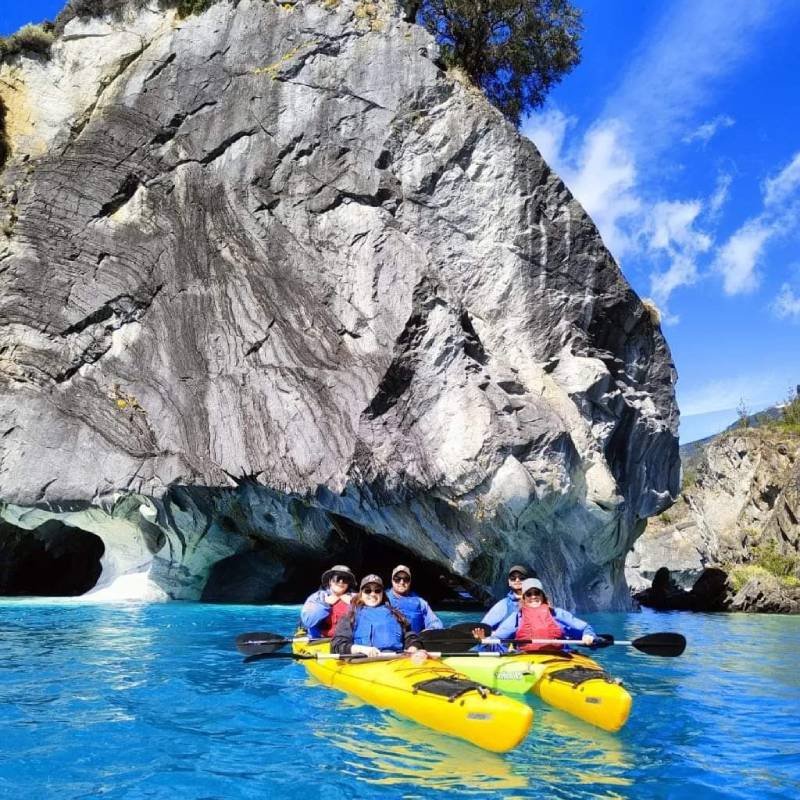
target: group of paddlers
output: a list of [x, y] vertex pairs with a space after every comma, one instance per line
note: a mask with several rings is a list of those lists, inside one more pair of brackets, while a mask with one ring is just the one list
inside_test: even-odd
[[[374, 656], [384, 651], [425, 653], [419, 634], [424, 630], [441, 629], [443, 625], [428, 603], [411, 589], [411, 570], [405, 565], [397, 565], [391, 572], [391, 589], [385, 590], [382, 578], [376, 574], [368, 574], [357, 584], [354, 573], [346, 565], [337, 565], [323, 572], [320, 589], [308, 597], [301, 610], [301, 621], [309, 636], [316, 638], [331, 638], [331, 651], [335, 653]], [[508, 571], [509, 592], [484, 615], [481, 627], [474, 630], [475, 639], [485, 638], [485, 626], [492, 628], [492, 638], [503, 640], [580, 640], [589, 646], [597, 637], [590, 625], [567, 611], [550, 605], [541, 581], [536, 577], [529, 577], [528, 568], [515, 564]], [[532, 643], [521, 646], [522, 650], [534, 650], [542, 645]]]

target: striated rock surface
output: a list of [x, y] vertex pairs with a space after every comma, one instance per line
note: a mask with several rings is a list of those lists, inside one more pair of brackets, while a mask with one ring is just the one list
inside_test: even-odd
[[[693, 458], [692, 474], [676, 504], [649, 522], [645, 533], [636, 543], [626, 563], [626, 573], [632, 589], [645, 590], [644, 599], [649, 603], [651, 593], [648, 588], [660, 568], [667, 568], [671, 579], [682, 590], [690, 589], [707, 567], [722, 566], [731, 572], [743, 565], [757, 564], [760, 559], [784, 559], [784, 567], [798, 561], [800, 550], [800, 436], [773, 426], [730, 431], [715, 439]], [[724, 606], [736, 610], [790, 610], [793, 606], [791, 586], [784, 586], [784, 602], [774, 599], [780, 582], [767, 574], [758, 577], [750, 588], [730, 593]], [[769, 591], [762, 591], [764, 580], [769, 584]]]
[[479, 94], [440, 70], [435, 43], [422, 29], [405, 22], [394, 3], [241, 0], [182, 21], [154, 5], [113, 18], [69, 22], [49, 61], [18, 56], [0, 66], [0, 87], [11, 154], [0, 177], [0, 495], [6, 524], [42, 538], [53, 520], [103, 540], [99, 595], [255, 600], [302, 597], [330, 559], [382, 568], [401, 555], [414, 560], [435, 599], [437, 577], [456, 578], [477, 593], [502, 589], [507, 563], [523, 560], [536, 568], [557, 602], [586, 609], [628, 606], [623, 560], [647, 518], [671, 504], [679, 482], [673, 364], [660, 330], [622, 277], [591, 221], [536, 151]]

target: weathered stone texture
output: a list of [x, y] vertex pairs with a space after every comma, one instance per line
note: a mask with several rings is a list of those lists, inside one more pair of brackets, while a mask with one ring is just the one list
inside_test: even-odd
[[[0, 67], [0, 93], [9, 111], [12, 156], [0, 178], [8, 236], [0, 237], [0, 497], [10, 505], [4, 516], [25, 528], [52, 516], [102, 536], [106, 550], [102, 584], [135, 567], [172, 596], [199, 597], [211, 564], [246, 550], [273, 553], [272, 586], [281, 582], [303, 558], [336, 552], [344, 520], [484, 588], [499, 588], [508, 558], [530, 560], [559, 601], [588, 608], [625, 606], [623, 561], [645, 518], [667, 507], [679, 487], [673, 367], [665, 340], [607, 252], [592, 222], [539, 155], [479, 94], [440, 71], [432, 39], [383, 1], [368, 15], [357, 2], [280, 4], [243, 0], [182, 21], [153, 7], [115, 21], [70, 22], [49, 63], [20, 58]], [[137, 530], [141, 545], [113, 567], [116, 519]]]
[[[689, 589], [705, 569], [715, 565], [729, 568], [751, 563], [767, 546], [786, 556], [797, 556], [800, 549], [800, 437], [791, 432], [765, 427], [728, 432], [705, 446], [696, 463], [696, 480], [685, 488], [677, 503], [659, 517], [649, 522], [645, 533], [636, 543], [627, 561], [626, 572], [630, 585], [639, 590], [646, 588], [659, 568], [666, 567], [672, 579], [683, 589]], [[747, 591], [745, 586], [728, 604], [732, 609], [774, 611], [782, 603], [777, 601], [774, 586], [766, 593], [760, 584]], [[784, 586], [785, 608], [792, 606], [791, 593]], [[765, 602], [756, 610], [758, 596]]]

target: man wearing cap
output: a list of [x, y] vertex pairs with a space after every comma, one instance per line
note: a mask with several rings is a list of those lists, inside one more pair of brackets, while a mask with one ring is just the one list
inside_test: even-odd
[[499, 601], [486, 613], [481, 621], [485, 625], [491, 626], [492, 631], [509, 616], [517, 611], [522, 594], [522, 581], [528, 577], [529, 571], [524, 565], [514, 565], [509, 569], [508, 576], [509, 593]]
[[301, 623], [311, 638], [332, 637], [337, 623], [348, 611], [356, 581], [353, 573], [346, 565], [337, 565], [323, 572], [321, 579], [321, 588], [308, 597], [301, 610]]
[[386, 598], [391, 605], [401, 611], [410, 624], [411, 630], [415, 633], [419, 633], [423, 630], [442, 629], [444, 625], [425, 600], [411, 590], [411, 571], [406, 565], [397, 565], [392, 572], [392, 588], [386, 592]]
[[[589, 624], [563, 609], [550, 606], [541, 581], [535, 578], [527, 578], [521, 582], [521, 599], [513, 613], [506, 618], [494, 631], [493, 636], [500, 639], [531, 640], [541, 639], [546, 640], [562, 639], [581, 640], [584, 645], [593, 645], [598, 636]], [[548, 646], [533, 642], [522, 646], [522, 651], [533, 651]]]

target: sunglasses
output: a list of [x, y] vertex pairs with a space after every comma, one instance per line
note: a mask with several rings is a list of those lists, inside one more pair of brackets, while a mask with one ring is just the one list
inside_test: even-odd
[[523, 580], [524, 576], [520, 573], [516, 572], [509, 574], [509, 580]]
[[544, 596], [543, 592], [537, 589], [532, 589], [524, 593], [524, 598], [537, 597], [542, 597]]
[[398, 576], [393, 577], [392, 581], [397, 583], [410, 584], [410, 577], [401, 575], [396, 575]]
[[373, 595], [371, 594], [379, 595], [383, 593], [383, 589], [378, 587], [372, 586], [368, 586], [361, 589], [362, 594], [367, 595]]
[[339, 582], [349, 583], [350, 579], [348, 575], [341, 574], [335, 573], [337, 574], [332, 575], [330, 581], [341, 583]]

